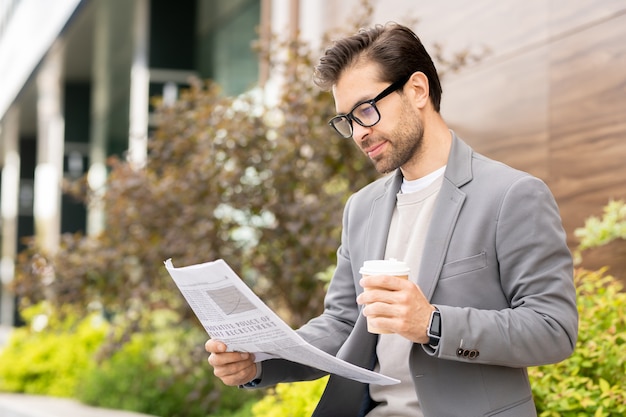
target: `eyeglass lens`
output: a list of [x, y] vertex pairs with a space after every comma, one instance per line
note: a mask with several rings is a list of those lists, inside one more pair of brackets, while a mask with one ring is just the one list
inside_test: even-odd
[[351, 120], [353, 120], [362, 126], [369, 127], [374, 125], [380, 121], [380, 114], [377, 110], [374, 99], [360, 104], [356, 107], [347, 115], [338, 116], [332, 119], [330, 123], [340, 135], [346, 138], [352, 137], [353, 130]]

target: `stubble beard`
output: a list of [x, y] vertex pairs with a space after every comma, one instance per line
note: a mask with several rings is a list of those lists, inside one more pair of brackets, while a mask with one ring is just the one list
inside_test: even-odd
[[417, 157], [421, 153], [422, 149], [424, 130], [420, 119], [410, 121], [404, 120], [395, 128], [391, 135], [394, 139], [393, 141], [385, 138], [382, 139], [387, 141], [387, 152], [372, 160], [376, 170], [382, 174], [387, 174], [403, 166], [412, 159]]

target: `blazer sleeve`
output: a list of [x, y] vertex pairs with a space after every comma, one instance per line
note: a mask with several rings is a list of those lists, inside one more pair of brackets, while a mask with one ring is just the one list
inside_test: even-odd
[[509, 307], [502, 309], [487, 309], [439, 305], [442, 321], [442, 337], [439, 347], [435, 350], [425, 347], [428, 354], [444, 359], [513, 367], [525, 367], [558, 362], [572, 354], [577, 339], [578, 319], [571, 253], [568, 248], [557, 205], [547, 186], [540, 180], [531, 176], [522, 176], [514, 181], [503, 194], [497, 211], [494, 242], [500, 285]]

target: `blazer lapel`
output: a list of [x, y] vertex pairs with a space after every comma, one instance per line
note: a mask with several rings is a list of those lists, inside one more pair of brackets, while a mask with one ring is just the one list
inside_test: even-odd
[[471, 163], [473, 150], [452, 133], [452, 145], [442, 185], [427, 234], [426, 241], [417, 282], [427, 299], [431, 300], [437, 282], [442, 268], [454, 228], [465, 199], [465, 194], [459, 187], [472, 180]]
[[397, 170], [395, 174], [391, 176], [386, 183], [385, 192], [373, 201], [368, 223], [369, 227], [368, 237], [365, 243], [367, 246], [365, 260], [384, 259], [384, 257], [391, 220], [396, 203], [396, 196], [400, 188], [402, 181], [402, 175], [400, 170]]
[[452, 185], [444, 180], [435, 208], [435, 212], [431, 221], [427, 235], [419, 273], [417, 278], [417, 282], [427, 299], [430, 301], [442, 268], [452, 232], [465, 198], [465, 195]]

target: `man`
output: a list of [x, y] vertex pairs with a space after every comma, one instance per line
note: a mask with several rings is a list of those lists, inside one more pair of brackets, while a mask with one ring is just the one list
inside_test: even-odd
[[[578, 320], [572, 274], [573, 268], [557, 206], [547, 186], [540, 180], [476, 153], [447, 127], [439, 112], [441, 88], [434, 64], [416, 35], [410, 29], [396, 24], [375, 27], [338, 41], [326, 51], [316, 68], [316, 84], [332, 91], [338, 113], [329, 123], [342, 136], [353, 139], [381, 173], [392, 173], [354, 193], [345, 206], [341, 247], [337, 253], [337, 268], [325, 299], [325, 311], [297, 331], [314, 346], [350, 362], [402, 380], [400, 384], [384, 387], [364, 384], [332, 376], [313, 416], [391, 416], [462, 417], [485, 416], [515, 417], [537, 416], [525, 367], [562, 361], [572, 353], [576, 342]], [[227, 385], [264, 386], [324, 376], [321, 371], [275, 358], [255, 364], [252, 354], [225, 351], [225, 344], [211, 340], [206, 345], [215, 374]], [[403, 260], [412, 268], [409, 281], [390, 276], [361, 277], [358, 271], [365, 260], [392, 258]], [[368, 333], [365, 320], [392, 333], [381, 335]]]

